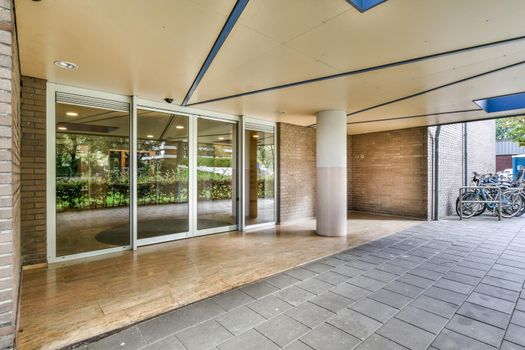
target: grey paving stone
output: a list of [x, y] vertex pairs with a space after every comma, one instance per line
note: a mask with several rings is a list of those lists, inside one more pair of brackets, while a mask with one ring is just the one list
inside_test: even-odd
[[312, 350], [312, 348], [299, 340], [296, 340], [285, 347], [286, 350]]
[[403, 321], [393, 318], [377, 331], [378, 334], [387, 338], [412, 350], [426, 349], [434, 339], [434, 335], [431, 333], [411, 325]]
[[382, 325], [382, 323], [364, 315], [352, 310], [344, 309], [334, 316], [330, 318], [327, 322], [336, 327], [362, 340], [366, 339], [370, 335]]
[[377, 267], [377, 269], [383, 271], [387, 272], [400, 276], [402, 275], [411, 269], [411, 268], [404, 267], [395, 265], [389, 263]]
[[398, 281], [393, 281], [385, 286], [384, 289], [386, 289], [411, 298], [414, 298], [421, 294], [424, 290], [424, 289]]
[[513, 291], [495, 286], [493, 286], [481, 283], [475, 289], [476, 292], [488, 295], [509, 301], [515, 303], [519, 296], [519, 292]]
[[357, 311], [362, 314], [372, 318], [380, 322], [384, 323], [400, 310], [397, 309], [369, 298], [365, 298], [351, 305], [350, 309]]
[[220, 294], [212, 298], [213, 301], [219, 305], [225, 310], [228, 311], [251, 302], [254, 301], [254, 298], [243, 292], [239, 288], [225, 293]]
[[505, 335], [505, 340], [512, 342], [521, 346], [525, 346], [525, 327], [522, 327], [514, 324], [510, 324]]
[[392, 281], [396, 279], [398, 276], [394, 274], [383, 271], [376, 269], [363, 273], [365, 274], [362, 275], [382, 282], [387, 283]]
[[315, 327], [334, 315], [334, 313], [321, 307], [316, 305], [309, 302], [305, 302], [297, 307], [290, 310], [286, 313], [289, 316], [303, 324], [311, 328]]
[[178, 310], [185, 319], [189, 321], [189, 323], [193, 325], [218, 316], [219, 315], [225, 313], [225, 310], [217, 304], [211, 299], [207, 299], [187, 306], [182, 308]]
[[174, 333], [190, 326], [190, 322], [185, 318], [179, 310], [176, 310], [141, 323], [137, 325], [140, 332], [148, 344]]
[[476, 277], [459, 273], [450, 271], [445, 274], [443, 278], [471, 285], [471, 286], [475, 286], [479, 283], [481, 279], [478, 277]]
[[467, 297], [467, 295], [459, 293], [449, 290], [436, 287], [432, 286], [423, 294], [455, 305], [460, 305], [464, 302]]
[[347, 254], [343, 252], [344, 253], [339, 253], [334, 255], [335, 258], [348, 262], [353, 260], [357, 259], [357, 257], [352, 255]]
[[284, 314], [273, 318], [256, 327], [256, 330], [280, 346], [283, 347], [303, 335], [310, 331], [310, 328]]
[[119, 349], [131, 350], [138, 349], [146, 344], [145, 340], [143, 339], [139, 330], [137, 327], [130, 327], [120, 332], [101, 339], [93, 343], [89, 344], [86, 348], [96, 350]]
[[521, 276], [513, 274], [513, 273], [491, 269], [487, 272], [487, 276], [490, 276], [506, 280], [513, 282], [522, 284], [523, 283], [525, 279]]
[[327, 291], [311, 299], [310, 298], [310, 302], [333, 312], [337, 312], [351, 305], [354, 301], [350, 299], [341, 296], [330, 291]]
[[502, 312], [491, 309], [475, 304], [469, 302], [465, 302], [456, 313], [482, 322], [504, 329], [506, 328], [508, 324], [510, 319], [510, 315]]
[[332, 257], [327, 257], [319, 260], [318, 262], [335, 267], [346, 263], [347, 262], [341, 259], [338, 259], [334, 256], [330, 256]]
[[278, 298], [273, 295], [270, 295], [246, 305], [251, 309], [266, 318], [270, 318], [286, 311], [293, 307], [292, 305]]
[[408, 274], [414, 275], [420, 277], [428, 279], [435, 281], [442, 277], [445, 274], [437, 272], [424, 269], [417, 267], [408, 272]]
[[300, 280], [293, 277], [289, 275], [282, 273], [284, 274], [279, 274], [266, 279], [265, 281], [276, 287], [280, 289], [283, 289], [292, 285], [300, 281]]
[[386, 289], [381, 289], [369, 295], [368, 297], [377, 301], [395, 308], [400, 309], [409, 304], [413, 299], [408, 297], [391, 291]]
[[329, 270], [337, 273], [351, 278], [352, 277], [354, 277], [364, 272], [365, 271], [355, 268], [345, 265], [341, 265], [337, 267], [331, 270]]
[[488, 308], [507, 313], [508, 314], [512, 313], [514, 307], [514, 303], [501, 299], [483, 294], [478, 293], [474, 291], [467, 299], [469, 302], [483, 306]]
[[450, 321], [446, 326], [446, 328], [453, 331], [467, 336], [498, 348], [502, 340], [505, 333], [505, 331], [501, 329], [475, 320], [459, 315], [454, 315]]
[[315, 272], [305, 269], [301, 267], [297, 267], [297, 268], [292, 269], [285, 272], [287, 274], [295, 278], [300, 280], [304, 280], [310, 278], [311, 278], [317, 275]]
[[371, 292], [370, 290], [358, 287], [347, 283], [343, 283], [330, 291], [332, 292], [355, 301], [360, 299], [370, 294]]
[[387, 259], [371, 255], [367, 255], [367, 256], [360, 257], [358, 260], [363, 262], [370, 263], [376, 265], [380, 265], [388, 261], [390, 259]]
[[427, 311], [409, 305], [405, 308], [395, 315], [395, 317], [406, 322], [423, 329], [434, 334], [438, 334], [442, 329], [448, 321], [448, 319], [444, 317], [436, 315]]
[[433, 280], [413, 275], [409, 274], [405, 274], [397, 279], [397, 281], [398, 281], [412, 285], [417, 287], [426, 289], [427, 288], [431, 286], [434, 282]]
[[328, 324], [325, 323], [317, 327], [307, 334], [300, 338], [300, 340], [314, 349], [319, 350], [346, 350], [351, 349], [356, 346], [360, 342], [358, 338], [354, 337], [343, 331]]
[[457, 349], [466, 350], [492, 350], [497, 349], [489, 345], [455, 332], [445, 329], [438, 335], [438, 336], [432, 344], [432, 346], [438, 349], [443, 350], [459, 350]]
[[[434, 264], [430, 262], [427, 262], [420, 265], [419, 264], [419, 268], [432, 271], [432, 272], [436, 272], [442, 274], [443, 274], [447, 273], [450, 269], [452, 267], [441, 265], [443, 264]], [[452, 265], [453, 267], [453, 263], [446, 264], [448, 265]]]
[[351, 262], [348, 262], [347, 265], [352, 267], [367, 271], [372, 269], [376, 267], [378, 265], [363, 261], [358, 259]]
[[275, 292], [279, 290], [280, 289], [272, 285], [265, 281], [261, 281], [241, 288], [241, 291], [256, 299], [258, 299], [268, 295]]
[[326, 282], [320, 280], [316, 278], [311, 278], [313, 279], [308, 279], [301, 282], [295, 285], [298, 287], [305, 290], [317, 295], [322, 293], [332, 288], [334, 288], [334, 286]]
[[484, 271], [479, 270], [461, 266], [457, 266], [450, 270], [453, 272], [461, 273], [476, 277], [481, 278], [485, 276], [486, 272]]
[[232, 337], [232, 334], [214, 320], [210, 320], [176, 333], [177, 338], [179, 339], [188, 350], [202, 350], [217, 346]]
[[525, 350], [525, 347], [523, 347], [514, 343], [509, 342], [505, 340], [504, 340], [501, 345], [500, 350]]
[[525, 312], [517, 310], [515, 310], [512, 316], [511, 322], [520, 326], [525, 327]]
[[259, 350], [270, 350], [279, 349], [279, 347], [271, 341], [256, 331], [252, 329], [219, 345], [218, 348], [221, 350], [238, 350], [242, 349]]
[[265, 318], [260, 315], [256, 312], [245, 306], [241, 307], [233, 310], [216, 318], [217, 323], [218, 322], [229, 331], [235, 335], [240, 334], [257, 325], [265, 321]]
[[376, 334], [373, 334], [363, 342], [355, 349], [358, 350], [406, 350], [406, 348], [402, 346], [395, 343], [388, 339]]
[[141, 349], [142, 350], [186, 350], [186, 349], [182, 343], [178, 340], [175, 335], [171, 335], [158, 341], [154, 343], [149, 344]]
[[333, 268], [333, 266], [325, 264], [318, 262], [312, 262], [314, 263], [310, 263], [303, 266], [302, 267], [318, 274], [329, 271], [329, 270]]
[[302, 289], [295, 286], [292, 286], [275, 293], [275, 296], [281, 299], [294, 306], [296, 306], [316, 296], [314, 294]]
[[413, 301], [410, 305], [414, 306], [433, 313], [441, 316], [446, 318], [450, 318], [455, 313], [459, 306], [452, 304], [448, 303], [434, 298], [423, 295], [421, 295]]
[[455, 281], [444, 278], [440, 278], [434, 285], [434, 287], [438, 287], [443, 289], [447, 289], [456, 292], [463, 294], [468, 294], [472, 291], [474, 287], [473, 286], [468, 284]]
[[523, 299], [519, 298], [517, 303], [515, 307], [516, 309], [521, 311], [525, 311], [525, 299]]
[[337, 285], [349, 280], [349, 277], [332, 271], [330, 271], [323, 273], [319, 274], [316, 278], [320, 280], [328, 283], [333, 285]]
[[373, 292], [378, 290], [385, 286], [386, 284], [385, 282], [377, 281], [377, 280], [362, 276], [358, 276], [348, 280], [347, 284], [348, 283], [357, 286], [361, 288], [367, 289]]

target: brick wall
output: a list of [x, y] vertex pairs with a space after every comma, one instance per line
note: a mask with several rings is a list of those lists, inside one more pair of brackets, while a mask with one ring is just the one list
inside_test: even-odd
[[355, 210], [421, 218], [426, 218], [427, 212], [427, 132], [425, 127], [350, 136], [348, 141], [351, 143], [348, 163], [350, 168], [349, 177], [351, 196], [349, 208]]
[[22, 261], [24, 265], [42, 263], [46, 262], [46, 155], [46, 80], [22, 76], [21, 107], [22, 141], [21, 148], [22, 160], [21, 164], [22, 180], [21, 196], [22, 220], [21, 244], [22, 248]]
[[13, 348], [16, 327], [19, 287], [20, 265], [20, 158], [19, 86], [20, 82], [20, 76], [16, 35], [16, 28], [14, 22], [13, 3], [9, 0], [0, 0], [0, 349]]
[[[495, 172], [495, 120], [484, 121], [441, 126], [439, 140], [439, 209], [438, 213], [439, 218], [455, 214], [455, 204], [459, 189], [465, 182], [465, 150], [464, 134], [467, 133], [467, 183], [470, 183], [471, 173], [475, 171], [484, 173]], [[435, 181], [434, 166], [435, 153], [433, 136], [437, 132], [437, 127], [429, 127], [428, 132], [428, 145], [429, 176], [429, 189], [428, 193], [429, 201], [429, 217], [432, 217], [434, 196], [433, 190]]]
[[315, 129], [298, 126], [284, 123], [278, 123], [279, 184], [279, 222], [285, 222], [306, 217], [311, 217], [315, 216], [316, 185], [316, 134]]

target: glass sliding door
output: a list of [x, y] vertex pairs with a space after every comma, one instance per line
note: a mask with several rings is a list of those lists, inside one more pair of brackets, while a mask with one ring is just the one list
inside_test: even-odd
[[152, 243], [156, 241], [180, 237], [160, 237], [189, 232], [189, 142], [189, 117], [181, 115], [142, 109], [137, 109], [137, 116], [137, 230], [137, 238], [145, 243]]
[[55, 107], [55, 218], [56, 222], [55, 241], [56, 257], [59, 257], [130, 245], [130, 219], [129, 200], [130, 196], [129, 179], [129, 131], [130, 119], [129, 112], [117, 111], [109, 109], [82, 106], [56, 102]]
[[269, 131], [246, 130], [244, 137], [244, 173], [245, 178], [244, 187], [245, 205], [244, 209], [246, 226], [258, 224], [275, 222], [275, 137], [272, 127]]
[[196, 173], [197, 193], [197, 231], [207, 230], [203, 233], [210, 233], [217, 229], [217, 231], [225, 231], [237, 224], [237, 123], [201, 118], [197, 118], [197, 169]]

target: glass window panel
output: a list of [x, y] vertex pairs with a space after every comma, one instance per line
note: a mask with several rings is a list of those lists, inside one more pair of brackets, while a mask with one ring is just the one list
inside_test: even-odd
[[188, 175], [188, 158], [189, 154], [188, 143], [188, 117], [178, 115], [145, 110], [137, 110], [137, 203], [138, 207], [137, 214], [138, 227], [137, 234], [138, 238], [149, 238], [188, 231]]
[[236, 178], [237, 160], [236, 138], [237, 124], [199, 118], [197, 127], [198, 131], [197, 150], [198, 157], [197, 162], [197, 226], [199, 230], [233, 225], [237, 224], [236, 212], [237, 208]]
[[121, 246], [130, 245], [129, 209], [129, 113], [96, 108], [56, 103], [56, 226], [56, 256], [62, 256]]
[[275, 158], [274, 133], [258, 131], [248, 130], [245, 133], [245, 188], [246, 204], [245, 211], [245, 221], [246, 225], [250, 225], [271, 222], [275, 222]]

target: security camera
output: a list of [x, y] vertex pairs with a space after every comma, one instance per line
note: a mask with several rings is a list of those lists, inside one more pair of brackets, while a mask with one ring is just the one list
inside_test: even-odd
[[173, 99], [171, 98], [165, 98], [164, 101], [170, 104], [173, 103]]

